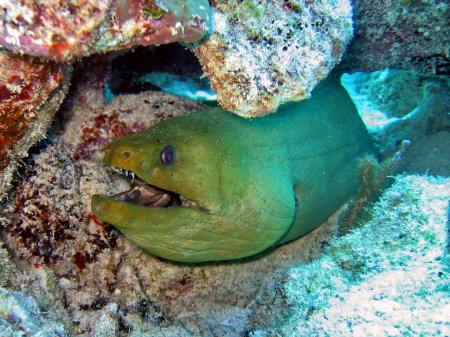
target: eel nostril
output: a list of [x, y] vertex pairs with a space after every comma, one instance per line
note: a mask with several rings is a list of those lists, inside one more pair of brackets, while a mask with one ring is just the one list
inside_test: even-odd
[[122, 153], [122, 158], [125, 159], [129, 159], [131, 156], [131, 152], [125, 151], [123, 152]]

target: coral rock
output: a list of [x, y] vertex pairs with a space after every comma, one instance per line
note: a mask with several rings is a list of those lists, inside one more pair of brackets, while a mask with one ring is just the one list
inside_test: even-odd
[[5, 0], [0, 5], [0, 44], [13, 51], [38, 56], [44, 56], [51, 59], [61, 61], [106, 51], [129, 48], [135, 45], [162, 44], [177, 41], [191, 42], [200, 39], [209, 30], [210, 14], [210, 8], [207, 0], [176, 1], [172, 0], [122, 0], [118, 1], [108, 0], [101, 0], [89, 1], [84, 0], [68, 1], [37, 1], [27, 0], [19, 2], [10, 0]]
[[211, 1], [215, 6], [213, 34], [208, 41], [198, 46], [195, 50], [217, 93], [220, 104], [226, 109], [244, 117], [260, 116], [275, 111], [279, 105], [291, 101], [298, 101], [309, 97], [311, 91], [318, 82], [325, 77], [340, 59], [352, 33], [351, 7], [349, 0], [327, 1], [278, 1], [272, 0], [258, 1], [254, 0], [234, 1]]
[[70, 336], [64, 329], [63, 325], [59, 322], [49, 320], [46, 316], [45, 310], [38, 305], [33, 297], [27, 296], [22, 293], [0, 288], [0, 310], [2, 323], [0, 327], [0, 332], [2, 336], [46, 336], [50, 337], [65, 336]]
[[354, 2], [355, 38], [349, 46], [342, 65], [348, 71], [368, 71], [380, 70], [388, 67], [407, 70], [414, 70], [426, 73], [443, 74], [450, 72], [450, 38], [449, 29], [450, 7], [448, 1], [436, 0], [403, 0], [399, 1], [381, 0], [361, 0]]
[[70, 67], [50, 62], [45, 62], [29, 57], [15, 55], [4, 50], [0, 50], [0, 174], [0, 199], [2, 198], [16, 168], [18, 161], [26, 155], [29, 148], [44, 135], [67, 90]]

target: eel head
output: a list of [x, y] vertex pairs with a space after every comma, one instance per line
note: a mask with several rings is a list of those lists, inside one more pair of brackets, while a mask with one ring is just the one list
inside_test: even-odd
[[[284, 197], [274, 205], [278, 209], [270, 212], [270, 204], [278, 191], [258, 190], [260, 177], [248, 163], [248, 154], [236, 135], [232, 137], [233, 126], [217, 129], [217, 122], [200, 112], [181, 116], [159, 123], [146, 131], [130, 134], [111, 142], [105, 149], [104, 163], [115, 167], [133, 177], [130, 190], [112, 196], [94, 195], [92, 199], [92, 210], [98, 218], [115, 226], [137, 245], [152, 254], [176, 261], [191, 262], [237, 259], [258, 253], [274, 244], [288, 229], [291, 224], [295, 210]], [[280, 208], [280, 203], [288, 206]]]

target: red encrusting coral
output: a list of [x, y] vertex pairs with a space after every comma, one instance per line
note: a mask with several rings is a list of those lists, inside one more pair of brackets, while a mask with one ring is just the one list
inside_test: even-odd
[[44, 62], [30, 57], [15, 55], [5, 51], [0, 51], [0, 170], [4, 169], [8, 164], [9, 156], [6, 154], [11, 151], [13, 147], [24, 135], [27, 131], [28, 127], [38, 118], [38, 108], [55, 94], [64, 82], [66, 74], [64, 66], [51, 62]]
[[75, 255], [73, 260], [74, 264], [79, 268], [77, 269], [83, 270], [85, 269], [87, 264], [96, 261], [96, 258], [86, 251], [78, 251]]
[[138, 45], [163, 44], [177, 41], [190, 42], [198, 40], [204, 36], [209, 29], [210, 21], [210, 9], [208, 1], [202, 0], [174, 1], [136, 0], [99, 0], [89, 1], [85, 0], [67, 1], [60, 0], [45, 2], [29, 0], [17, 1], [7, 0], [0, 3], [0, 44], [12, 51], [36, 56], [40, 56], [59, 61], [65, 61], [97, 53], [102, 53], [113, 50], [126, 49]]
[[37, 140], [43, 136], [50, 122], [57, 110], [66, 93], [71, 67], [51, 62], [46, 62], [32, 57], [16, 55], [5, 50], [0, 50], [0, 198], [1, 200], [19, 160], [26, 155], [28, 150]]

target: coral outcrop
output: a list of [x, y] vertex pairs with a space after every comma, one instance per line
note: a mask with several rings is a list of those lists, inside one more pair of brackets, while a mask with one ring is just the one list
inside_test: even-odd
[[297, 101], [309, 97], [311, 91], [318, 82], [325, 77], [340, 59], [352, 34], [351, 6], [349, 0], [327, 1], [310, 1], [296, 0], [284, 1], [270, 0], [258, 1], [254, 0], [234, 1], [216, 0], [211, 3], [215, 7], [213, 33], [209, 39], [194, 49], [208, 76], [221, 104], [225, 109], [244, 117], [260, 116], [275, 111], [279, 105], [291, 101]]
[[136, 45], [162, 44], [178, 41], [191, 42], [202, 38], [209, 29], [210, 23], [210, 7], [207, 0], [192, 0], [186, 1], [164, 0], [130, 0], [118, 1], [112, 0], [78, 1], [17, 1], [5, 0], [0, 5], [0, 45], [19, 53], [37, 56], [41, 56], [58, 61], [64, 61], [97, 53], [102, 53], [113, 50], [130, 48]]
[[16, 55], [0, 48], [0, 200], [4, 195], [19, 161], [26, 156], [29, 149], [36, 141], [43, 137], [53, 117], [67, 92], [71, 69], [69, 66], [39, 60], [31, 57]]
[[367, 72], [384, 69], [388, 67], [407, 70], [414, 70], [425, 73], [440, 74], [450, 74], [450, 6], [448, 1], [436, 0], [360, 0], [353, 2], [355, 36], [344, 57], [342, 67], [347, 71], [362, 71]]

